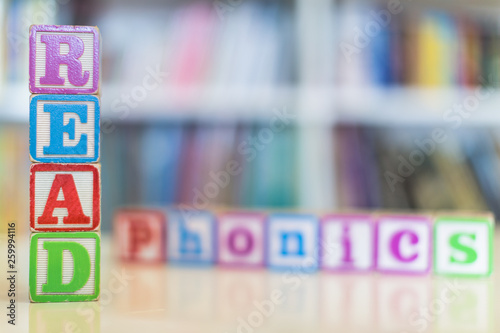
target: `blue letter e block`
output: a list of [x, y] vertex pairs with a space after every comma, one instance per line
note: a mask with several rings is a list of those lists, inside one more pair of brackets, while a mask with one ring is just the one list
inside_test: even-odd
[[268, 217], [267, 234], [267, 259], [269, 267], [273, 269], [290, 269], [302, 273], [312, 272], [318, 270], [319, 250], [319, 223], [316, 217], [311, 215], [293, 214], [273, 214]]
[[62, 163], [80, 163], [97, 162], [99, 158], [99, 143], [100, 129], [99, 124], [100, 114], [99, 99], [92, 95], [32, 95], [30, 102], [30, 155], [32, 160], [37, 162]]

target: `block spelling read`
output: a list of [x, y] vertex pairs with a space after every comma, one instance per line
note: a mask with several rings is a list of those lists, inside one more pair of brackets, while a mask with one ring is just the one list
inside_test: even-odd
[[99, 90], [99, 78], [100, 68], [99, 64], [100, 54], [100, 39], [97, 27], [75, 26], [33, 25], [30, 29], [30, 55], [29, 65], [30, 81], [29, 88], [32, 93], [47, 94], [96, 94]]
[[30, 173], [30, 226], [33, 231], [91, 231], [98, 230], [100, 226], [100, 171], [98, 165], [88, 164], [33, 164]]

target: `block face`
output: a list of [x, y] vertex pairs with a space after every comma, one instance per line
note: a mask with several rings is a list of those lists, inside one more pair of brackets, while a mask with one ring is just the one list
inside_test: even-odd
[[33, 161], [48, 163], [82, 163], [95, 162], [99, 161], [100, 125], [100, 107], [98, 98], [91, 95], [32, 95], [30, 102], [30, 156]]
[[375, 241], [374, 236], [374, 222], [371, 215], [339, 214], [325, 216], [321, 222], [321, 264], [321, 268], [325, 270], [336, 271], [371, 271], [374, 267], [374, 261], [373, 254]]
[[494, 223], [492, 219], [488, 217], [481, 218], [475, 217], [438, 217], [435, 222], [434, 231], [434, 268], [435, 274], [441, 275], [474, 276], [488, 276], [491, 274], [493, 265], [493, 234]]
[[115, 214], [115, 221], [114, 228], [116, 233], [117, 249], [122, 260], [138, 262], [164, 262], [166, 255], [166, 221], [164, 212], [158, 210], [148, 209], [122, 209]]
[[249, 213], [234, 212], [221, 215], [218, 219], [218, 263], [222, 265], [231, 266], [261, 267], [265, 265], [265, 223], [266, 219], [265, 215], [256, 213]]
[[39, 233], [31, 235], [30, 254], [30, 297], [33, 302], [55, 302], [78, 301], [90, 301], [98, 299], [100, 291], [100, 238], [97, 232], [49, 233]]
[[268, 217], [267, 230], [267, 262], [270, 268], [277, 269], [286, 269], [299, 267], [306, 272], [316, 271], [318, 269], [319, 251], [319, 223], [316, 217], [311, 215], [293, 214], [273, 214]]
[[197, 211], [169, 210], [167, 213], [168, 229], [167, 238], [167, 252], [168, 260], [174, 263], [185, 264], [214, 264], [216, 257], [216, 243], [215, 220], [211, 213], [203, 211]]
[[98, 230], [100, 226], [100, 172], [99, 165], [93, 164], [32, 164], [30, 171], [30, 224], [32, 231], [54, 231], [89, 231]]
[[96, 94], [99, 90], [100, 35], [97, 27], [77, 26], [32, 25], [30, 29], [30, 38], [29, 42], [30, 50], [29, 70], [30, 76], [30, 82], [29, 86], [32, 93], [49, 94]]
[[429, 272], [431, 263], [432, 246], [431, 241], [431, 219], [425, 216], [399, 215], [387, 215], [378, 218], [376, 229], [376, 251], [375, 253], [377, 270], [381, 272], [405, 274], [424, 274]]

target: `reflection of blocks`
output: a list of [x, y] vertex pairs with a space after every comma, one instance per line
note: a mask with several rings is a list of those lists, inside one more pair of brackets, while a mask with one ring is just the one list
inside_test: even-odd
[[100, 239], [98, 233], [92, 232], [76, 232], [74, 233], [43, 233], [33, 234], [31, 238], [30, 251], [30, 297], [33, 302], [91, 301], [98, 299], [100, 290]]
[[215, 227], [215, 219], [209, 212], [193, 210], [172, 210], [167, 213], [168, 227], [167, 240], [168, 260], [175, 263], [196, 264], [214, 264], [216, 254]]
[[35, 93], [62, 94], [97, 94], [99, 89], [99, 79], [100, 41], [98, 27], [39, 25], [33, 25], [30, 29], [30, 59], [29, 63], [30, 81], [30, 92]]
[[324, 217], [321, 224], [321, 244], [322, 258], [321, 267], [326, 270], [367, 271], [373, 269], [373, 258], [374, 236], [373, 228], [374, 224], [370, 215], [337, 214]]
[[101, 305], [97, 303], [66, 303], [55, 303], [48, 306], [43, 303], [39, 304], [35, 303], [29, 304], [29, 333], [66, 332], [77, 332], [96, 333], [100, 332], [100, 322]]
[[99, 99], [91, 95], [32, 95], [30, 102], [30, 156], [33, 161], [41, 162], [76, 163], [95, 162], [99, 160], [99, 139], [100, 129], [99, 122], [100, 116]]
[[218, 258], [218, 262], [223, 265], [260, 266], [264, 266], [264, 243], [265, 217], [263, 214], [251, 213], [228, 213], [218, 217], [218, 241], [219, 245]]
[[434, 229], [434, 268], [435, 274], [442, 275], [473, 276], [486, 276], [490, 275], [492, 271], [493, 249], [493, 234], [494, 224], [492, 216], [478, 216], [474, 217], [456, 216], [440, 216], [436, 218]]
[[145, 209], [123, 209], [116, 213], [114, 226], [116, 234], [116, 239], [118, 243], [118, 252], [122, 260], [126, 260], [142, 262], [159, 262], [164, 261], [166, 254], [165, 248], [166, 226], [165, 215], [162, 211]]
[[378, 217], [377, 226], [376, 264], [378, 271], [385, 272], [405, 274], [424, 274], [429, 272], [431, 263], [431, 219], [425, 216], [387, 215]]
[[91, 164], [32, 164], [30, 172], [30, 226], [33, 231], [85, 231], [98, 230], [100, 225], [100, 178], [99, 165]]
[[319, 235], [319, 224], [317, 218], [311, 215], [291, 214], [274, 214], [269, 216], [267, 227], [267, 260], [269, 267], [277, 269], [283, 269], [296, 268], [302, 271], [308, 272], [317, 270], [319, 257], [319, 248], [318, 243]]

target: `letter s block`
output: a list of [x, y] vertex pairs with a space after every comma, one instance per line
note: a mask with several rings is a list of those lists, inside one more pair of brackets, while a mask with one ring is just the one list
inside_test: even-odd
[[493, 244], [494, 222], [493, 217], [489, 215], [481, 216], [462, 216], [445, 215], [436, 217], [434, 228], [434, 269], [436, 275], [442, 275], [476, 277], [483, 277], [488, 276], [492, 273], [493, 267]]
[[97, 232], [53, 233], [36, 233], [31, 236], [30, 253], [30, 271], [29, 276], [30, 296], [31, 302], [54, 302], [87, 301], [97, 300], [100, 293], [100, 238]]
[[48, 163], [92, 163], [99, 161], [99, 148], [100, 128], [99, 124], [100, 112], [99, 99], [91, 95], [32, 95], [30, 102], [30, 156], [32, 161]]
[[30, 28], [30, 38], [29, 42], [30, 50], [29, 70], [30, 76], [30, 89], [31, 93], [48, 94], [97, 94], [99, 90], [100, 58], [100, 39], [97, 27], [75, 26], [33, 25]]
[[98, 230], [100, 226], [100, 166], [96, 164], [32, 164], [30, 171], [30, 222], [31, 230], [36, 232], [59, 231], [91, 231]]
[[432, 221], [428, 216], [410, 215], [385, 215], [378, 218], [376, 229], [376, 248], [375, 257], [377, 270], [380, 272], [402, 274], [426, 274], [430, 271], [431, 262], [432, 244], [431, 239], [432, 225]]
[[152, 263], [164, 261], [166, 256], [166, 220], [164, 211], [150, 209], [121, 209], [115, 213], [114, 224], [114, 228], [117, 244], [117, 251], [121, 259], [126, 261]]

